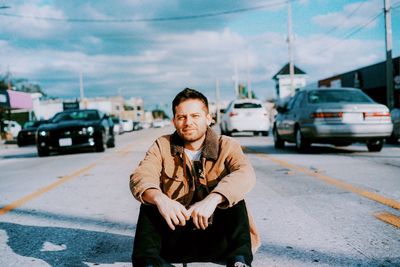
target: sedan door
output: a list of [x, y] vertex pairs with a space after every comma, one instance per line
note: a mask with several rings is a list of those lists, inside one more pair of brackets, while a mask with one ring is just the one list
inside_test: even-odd
[[281, 114], [280, 122], [276, 125], [279, 130], [279, 132], [280, 136], [286, 140], [293, 140], [294, 133], [294, 129], [297, 119], [296, 103], [300, 103], [296, 100], [299, 98], [300, 93], [297, 93], [294, 97], [290, 99], [285, 110], [286, 111]]

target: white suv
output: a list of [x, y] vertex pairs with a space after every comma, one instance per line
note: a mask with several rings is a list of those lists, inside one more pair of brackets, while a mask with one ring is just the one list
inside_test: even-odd
[[261, 133], [264, 136], [268, 136], [270, 127], [269, 117], [267, 111], [263, 105], [262, 102], [256, 99], [239, 99], [233, 101], [229, 104], [222, 117], [220, 126], [221, 130], [221, 134], [224, 134], [229, 136], [234, 132], [252, 132], [256, 135]]
[[22, 128], [20, 124], [18, 122], [11, 120], [4, 120], [2, 124], [2, 127], [1, 132], [8, 132], [13, 136], [11, 137], [16, 138], [19, 132]]

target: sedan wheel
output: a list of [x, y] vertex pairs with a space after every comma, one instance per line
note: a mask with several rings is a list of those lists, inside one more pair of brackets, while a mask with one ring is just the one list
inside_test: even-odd
[[95, 151], [98, 152], [104, 152], [105, 150], [105, 134], [103, 131], [101, 134], [101, 137], [96, 141], [95, 146]]
[[383, 140], [381, 139], [377, 139], [379, 140], [372, 140], [367, 142], [367, 147], [369, 152], [380, 152], [382, 150], [383, 146]]
[[37, 150], [39, 158], [40, 157], [45, 157], [50, 155], [48, 154], [50, 154], [48, 149], [46, 148], [39, 148], [38, 146]]
[[295, 138], [296, 144], [296, 148], [298, 152], [302, 153], [306, 152], [309, 148], [310, 147], [310, 143], [304, 139], [304, 138], [299, 127], [297, 129], [296, 127]]
[[285, 142], [279, 135], [275, 127], [274, 126], [273, 131], [274, 147], [278, 149], [284, 148]]

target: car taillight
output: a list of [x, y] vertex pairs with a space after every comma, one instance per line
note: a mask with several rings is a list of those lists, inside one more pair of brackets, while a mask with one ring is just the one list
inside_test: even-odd
[[237, 114], [239, 113], [233, 111], [229, 113], [230, 118], [231, 117], [239, 115]]
[[363, 113], [364, 117], [365, 118], [381, 118], [390, 117], [390, 112], [365, 112]]
[[343, 117], [343, 112], [316, 112], [312, 113], [311, 117], [315, 119], [320, 118], [324, 119], [327, 118], [339, 118]]

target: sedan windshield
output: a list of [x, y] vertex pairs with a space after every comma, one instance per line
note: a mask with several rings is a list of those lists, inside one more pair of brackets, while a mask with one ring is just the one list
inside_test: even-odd
[[59, 122], [63, 121], [80, 120], [90, 121], [91, 120], [98, 120], [99, 118], [98, 112], [93, 110], [81, 110], [79, 111], [63, 112], [55, 115], [52, 121], [56, 123]]
[[324, 103], [374, 103], [373, 100], [366, 95], [362, 91], [344, 90], [330, 90], [320, 90], [312, 91], [308, 93], [308, 102], [313, 104]]

